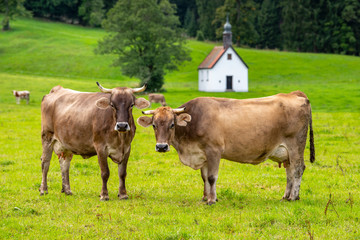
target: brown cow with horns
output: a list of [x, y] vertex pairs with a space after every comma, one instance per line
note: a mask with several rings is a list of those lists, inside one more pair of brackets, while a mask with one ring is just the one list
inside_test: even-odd
[[298, 200], [302, 175], [305, 168], [304, 159], [304, 152], [308, 129], [310, 125], [310, 161], [314, 163], [315, 157], [312, 124], [312, 118], [310, 102], [305, 94], [299, 91], [286, 94], [280, 94], [262, 98], [241, 100], [220, 98], [202, 97], [194, 99], [184, 104], [179, 109], [172, 109], [168, 107], [162, 107], [142, 113], [152, 115], [152, 117], [142, 116], [136, 121], [144, 127], [153, 126], [157, 143], [155, 151], [166, 152], [170, 150], [169, 144], [173, 146], [176, 150], [182, 163], [194, 169], [201, 169], [201, 175], [204, 182], [204, 189], [203, 198], [210, 205], [216, 203], [216, 183], [218, 176], [219, 164], [221, 158], [241, 163], [256, 164], [263, 162], [268, 158], [279, 163], [279, 167], [283, 162], [287, 176], [287, 185], [283, 199], [290, 200]]
[[69, 170], [70, 164], [73, 154], [80, 155], [84, 158], [88, 158], [92, 156], [97, 155], [101, 171], [101, 175], [103, 183], [100, 196], [100, 200], [109, 200], [107, 182], [110, 174], [107, 159], [109, 156], [118, 166], [118, 171], [120, 182], [118, 195], [120, 199], [124, 199], [128, 198], [125, 185], [126, 171], [132, 141], [134, 137], [136, 128], [132, 114], [132, 110], [133, 106], [142, 109], [147, 107], [151, 104], [144, 98], [136, 98], [133, 93], [145, 91], [145, 87], [133, 89], [124, 87], [119, 87], [111, 89], [105, 89], [97, 82], [102, 93], [80, 92], [64, 88], [60, 86], [54, 87], [43, 99], [41, 106], [42, 115], [41, 132], [43, 151], [41, 158], [42, 164], [42, 182], [39, 190], [41, 195], [48, 192], [47, 181], [47, 175], [53, 150], [58, 155], [62, 174], [62, 191], [69, 195], [71, 194], [69, 179]]

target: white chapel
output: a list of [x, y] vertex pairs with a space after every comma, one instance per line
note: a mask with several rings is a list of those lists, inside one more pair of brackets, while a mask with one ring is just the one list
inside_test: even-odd
[[209, 54], [199, 66], [198, 71], [199, 91], [212, 92], [223, 92], [227, 91], [244, 92], [248, 92], [248, 67], [232, 46], [232, 36], [231, 27], [228, 17], [224, 26], [223, 39], [223, 46], [215, 46]]

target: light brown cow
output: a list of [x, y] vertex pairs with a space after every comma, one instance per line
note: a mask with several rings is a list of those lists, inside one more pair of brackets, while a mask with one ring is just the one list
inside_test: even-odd
[[149, 94], [149, 102], [152, 103], [161, 103], [162, 106], [166, 106], [166, 102], [164, 96], [161, 94]]
[[48, 95], [44, 96], [41, 106], [42, 116], [42, 128], [41, 132], [43, 151], [41, 158], [42, 162], [42, 182], [39, 190], [41, 195], [48, 192], [47, 181], [47, 175], [53, 150], [58, 155], [62, 174], [62, 191], [69, 195], [71, 194], [69, 179], [69, 170], [70, 164], [73, 154], [80, 155], [84, 158], [88, 158], [92, 156], [97, 155], [101, 171], [101, 175], [103, 183], [100, 196], [100, 200], [109, 200], [107, 182], [110, 174], [108, 166], [107, 157], [110, 157], [114, 162], [118, 164], [118, 171], [120, 182], [118, 195], [120, 199], [124, 199], [128, 198], [125, 185], [126, 171], [132, 140], [134, 137], [136, 128], [132, 114], [133, 105], [141, 109], [149, 106], [150, 104], [145, 98], [136, 98], [133, 93], [145, 91], [145, 87], [135, 89], [120, 87], [110, 89], [106, 89], [97, 83], [102, 93], [94, 93], [80, 92], [64, 88], [60, 86], [54, 87]]
[[20, 100], [23, 99], [24, 99], [28, 102], [26, 103], [29, 104], [30, 94], [30, 92], [25, 90], [26, 91], [19, 91], [13, 90], [12, 92], [16, 99], [16, 103], [19, 104], [20, 104]]
[[210, 205], [216, 202], [216, 183], [218, 176], [219, 164], [221, 158], [241, 163], [258, 164], [268, 159], [278, 162], [280, 167], [283, 162], [287, 176], [287, 185], [283, 199], [290, 200], [298, 200], [302, 175], [305, 168], [304, 156], [308, 127], [310, 125], [310, 161], [314, 163], [315, 157], [312, 124], [312, 118], [310, 102], [304, 93], [298, 91], [287, 94], [278, 94], [273, 96], [261, 98], [240, 100], [232, 99], [203, 97], [194, 99], [184, 104], [179, 109], [172, 109], [168, 107], [162, 107], [144, 112], [144, 114], [152, 114], [152, 117], [142, 116], [136, 121], [144, 127], [153, 126], [157, 143], [155, 151], [162, 152], [170, 151], [169, 144], [175, 148], [182, 163], [194, 169], [201, 169], [201, 175], [204, 182], [204, 191], [203, 198]]

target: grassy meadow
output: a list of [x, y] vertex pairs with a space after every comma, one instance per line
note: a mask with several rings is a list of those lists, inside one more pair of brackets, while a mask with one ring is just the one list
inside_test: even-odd
[[[306, 166], [301, 187], [300, 201], [292, 202], [280, 201], [286, 187], [286, 176], [284, 168], [279, 169], [276, 163], [269, 161], [256, 166], [240, 164], [221, 159], [217, 191], [219, 201], [214, 206], [207, 206], [201, 201], [203, 185], [199, 172], [181, 164], [174, 149], [165, 154], [155, 153], [155, 139], [152, 129], [138, 126], [128, 165], [127, 187], [129, 200], [117, 200], [118, 183], [117, 166], [109, 158], [110, 176], [108, 184], [110, 201], [100, 203], [99, 198], [102, 183], [97, 158], [83, 159], [79, 156], [74, 156], [70, 170], [70, 183], [74, 195], [66, 196], [61, 193], [61, 174], [56, 155], [52, 159], [48, 176], [49, 195], [40, 196], [38, 191], [41, 181], [41, 171], [40, 106], [42, 97], [54, 86], [59, 85], [81, 91], [98, 91], [95, 81], [99, 81], [106, 89], [118, 86], [138, 87], [138, 80], [121, 75], [120, 70], [110, 66], [114, 56], [95, 55], [93, 50], [99, 39], [105, 35], [104, 30], [87, 28], [38, 20], [21, 19], [11, 22], [13, 30], [9, 32], [0, 32], [0, 193], [0, 239], [360, 239], [360, 58], [340, 55], [296, 53], [237, 48], [238, 53], [249, 66], [249, 93], [206, 93], [197, 91], [197, 66], [217, 43], [189, 41], [187, 46], [191, 51], [192, 61], [179, 66], [179, 70], [165, 75], [165, 97], [170, 107], [176, 107], [193, 98], [200, 96], [210, 96], [234, 98], [251, 98], [298, 90], [304, 91], [312, 102], [315, 139], [316, 160], [314, 164], [309, 163], [309, 148], [305, 152]], [[13, 89], [31, 91], [30, 105], [23, 102], [18, 106], [11, 92]], [[134, 118], [141, 116], [141, 111], [134, 108]]]

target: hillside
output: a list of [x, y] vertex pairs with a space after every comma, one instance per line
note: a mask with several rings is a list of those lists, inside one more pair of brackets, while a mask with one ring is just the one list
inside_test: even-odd
[[[0, 141], [1, 145], [0, 162], [0, 239], [216, 239], [358, 239], [360, 235], [359, 206], [360, 194], [360, 59], [355, 57], [319, 54], [305, 54], [237, 48], [238, 52], [250, 67], [250, 93], [207, 93], [197, 91], [197, 67], [215, 44], [190, 40], [187, 45], [192, 51], [192, 61], [180, 67], [179, 71], [167, 74], [164, 94], [167, 102], [172, 107], [176, 107], [188, 100], [200, 96], [213, 96], [239, 98], [260, 97], [281, 92], [287, 92], [299, 89], [305, 92], [311, 99], [316, 160], [312, 165], [309, 161], [309, 140], [304, 153], [306, 169], [301, 181], [301, 200], [294, 202], [280, 201], [286, 188], [286, 170], [275, 162], [267, 161], [256, 166], [221, 160], [219, 174], [216, 185], [218, 201], [215, 205], [208, 206], [201, 200], [204, 188], [200, 170], [195, 171], [180, 162], [176, 150], [172, 148], [168, 153], [161, 154], [155, 151], [155, 140], [153, 127], [144, 128], [137, 125], [127, 169], [126, 186], [129, 200], [118, 200], [119, 180], [118, 165], [109, 159], [110, 177], [108, 183], [110, 201], [99, 202], [99, 195], [102, 185], [100, 169], [96, 156], [86, 159], [74, 154], [70, 169], [70, 182], [73, 196], [65, 196], [62, 192], [62, 176], [57, 156], [53, 154], [48, 175], [49, 195], [39, 196], [42, 174], [41, 113], [40, 104], [44, 95], [54, 86], [59, 85], [81, 91], [99, 91], [94, 81], [99, 81], [106, 89], [118, 86], [137, 86], [138, 80], [122, 76], [119, 70], [109, 66], [113, 57], [94, 55], [93, 50], [97, 42], [105, 33], [101, 30], [36, 20], [21, 19], [13, 22], [14, 31], [0, 33]], [[30, 104], [23, 102], [17, 106], [12, 89], [31, 91]], [[143, 113], [135, 107], [132, 111], [134, 119], [138, 119]], [[151, 110], [161, 105], [153, 104]]]
[[[197, 67], [216, 43], [207, 43], [188, 40], [188, 47], [191, 51], [192, 61], [180, 66], [178, 71], [167, 74], [165, 79], [168, 98], [174, 98], [174, 104], [180, 104], [188, 98], [177, 101], [176, 92], [185, 92], [189, 90], [188, 99], [198, 96], [220, 96], [238, 98], [258, 97], [296, 90], [302, 90], [308, 95], [312, 102], [314, 110], [323, 112], [334, 111], [355, 112], [360, 110], [358, 102], [360, 98], [360, 58], [349, 56], [322, 54], [311, 54], [236, 48], [239, 54], [249, 66], [249, 93], [203, 93], [197, 92]], [[97, 41], [107, 34], [102, 30], [32, 19], [22, 19], [12, 22], [13, 30], [9, 32], [0, 32], [0, 83], [4, 84], [6, 80], [10, 80], [16, 75], [20, 75], [26, 81], [38, 81], [59, 84], [60, 80], [90, 81], [93, 90], [93, 82], [98, 81], [111, 85], [137, 86], [138, 80], [121, 75], [120, 69], [110, 66], [114, 56], [95, 55], [94, 49], [97, 45]], [[19, 86], [7, 82], [10, 88], [16, 88]], [[74, 88], [73, 83], [65, 87]], [[45, 84], [44, 88], [52, 87]]]

